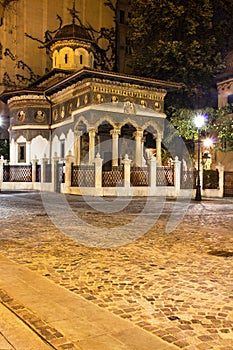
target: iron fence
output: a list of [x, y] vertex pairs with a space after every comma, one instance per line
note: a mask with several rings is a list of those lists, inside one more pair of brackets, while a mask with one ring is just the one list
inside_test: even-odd
[[95, 187], [95, 171], [94, 166], [82, 165], [73, 165], [72, 163], [71, 170], [71, 186], [84, 187]]
[[162, 166], [156, 168], [156, 185], [159, 186], [174, 186], [174, 166]]
[[195, 189], [196, 187], [196, 183], [197, 171], [195, 170], [182, 170], [181, 173], [181, 181], [180, 188], [183, 189]]
[[224, 172], [224, 196], [227, 197], [233, 197], [233, 172]]
[[203, 173], [203, 189], [218, 189], [219, 187], [219, 173], [217, 169], [215, 170], [204, 170]]
[[32, 182], [32, 165], [8, 165], [4, 164], [3, 169], [3, 181], [6, 182]]
[[45, 164], [45, 177], [44, 182], [47, 183], [51, 183], [52, 181], [52, 164]]
[[36, 182], [41, 182], [41, 165], [37, 164], [36, 165]]
[[131, 169], [130, 176], [130, 180], [131, 186], [149, 186], [149, 175], [148, 168], [146, 167], [132, 167]]
[[102, 186], [105, 187], [123, 187], [124, 185], [124, 170], [123, 166], [113, 166], [111, 170], [102, 172]]

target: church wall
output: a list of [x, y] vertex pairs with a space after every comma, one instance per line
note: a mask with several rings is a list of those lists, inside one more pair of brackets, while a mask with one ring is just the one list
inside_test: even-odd
[[[15, 84], [18, 86], [25, 86], [37, 75], [41, 75], [45, 74], [46, 70], [52, 68], [51, 59], [47, 54], [45, 48], [41, 48], [48, 39], [48, 31], [52, 32], [59, 28], [60, 23], [57, 18], [57, 14], [63, 19], [63, 25], [71, 23], [71, 17], [66, 8], [72, 9], [73, 5], [73, 0], [45, 0], [41, 1], [21, 0], [17, 0], [9, 3], [6, 7], [4, 14], [2, 25], [0, 25], [0, 42], [2, 46], [2, 53], [0, 60], [0, 81], [2, 82], [4, 74], [7, 73], [8, 77], [5, 82], [7, 84]], [[79, 13], [81, 19], [84, 24], [91, 23], [93, 27], [98, 30], [102, 27], [110, 28], [114, 26], [113, 17], [113, 13], [109, 8], [104, 5], [104, 1], [100, 0], [82, 0], [76, 2], [76, 9]], [[38, 40], [37, 41], [25, 36], [25, 33]], [[0, 92], [5, 88], [0, 86]]]
[[32, 159], [36, 159], [47, 158], [49, 157], [49, 148], [48, 141], [40, 135], [31, 140], [31, 155]]

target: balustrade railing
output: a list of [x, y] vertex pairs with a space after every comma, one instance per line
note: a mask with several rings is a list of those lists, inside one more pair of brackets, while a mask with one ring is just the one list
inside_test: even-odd
[[149, 186], [149, 174], [148, 167], [133, 167], [131, 168], [130, 177], [130, 182], [131, 186]]
[[36, 164], [36, 182], [41, 182], [41, 165], [40, 164]]
[[217, 169], [215, 170], [204, 170], [203, 173], [203, 189], [218, 189], [219, 187], [219, 173]]
[[197, 172], [194, 170], [182, 170], [181, 173], [181, 183], [180, 188], [183, 189], [192, 189], [196, 188], [196, 182]]
[[95, 185], [95, 171], [94, 166], [82, 165], [73, 165], [72, 163], [71, 170], [71, 186], [82, 187], [94, 187]]
[[102, 173], [102, 186], [105, 187], [120, 187], [124, 186], [124, 170], [123, 166], [113, 166], [111, 170], [107, 171], [108, 170], [104, 170]]
[[47, 183], [51, 183], [52, 181], [52, 164], [48, 163], [46, 164], [45, 165], [45, 177], [44, 182]]
[[159, 186], [174, 186], [174, 166], [159, 166], [161, 167], [156, 167], [156, 185]]
[[32, 182], [32, 165], [10, 165], [4, 164], [3, 167], [3, 182]]

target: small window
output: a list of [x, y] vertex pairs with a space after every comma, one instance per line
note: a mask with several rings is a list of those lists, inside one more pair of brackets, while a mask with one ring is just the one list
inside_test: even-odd
[[233, 94], [232, 94], [228, 96], [228, 104], [232, 104], [233, 102]]
[[23, 144], [19, 144], [18, 147], [18, 161], [19, 163], [26, 162], [26, 145], [24, 142]]
[[65, 54], [64, 58], [65, 62], [66, 65], [68, 62], [68, 54]]
[[123, 24], [125, 23], [125, 12], [122, 10], [120, 10], [120, 23]]
[[60, 151], [62, 161], [65, 157], [65, 142], [63, 139], [61, 142], [61, 146]]
[[80, 55], [80, 63], [82, 66], [83, 62], [83, 55]]

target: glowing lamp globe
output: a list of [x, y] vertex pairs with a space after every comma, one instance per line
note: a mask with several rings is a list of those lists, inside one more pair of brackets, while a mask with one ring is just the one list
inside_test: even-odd
[[198, 128], [200, 128], [204, 125], [205, 121], [205, 119], [203, 115], [197, 115], [194, 119], [195, 126]]

